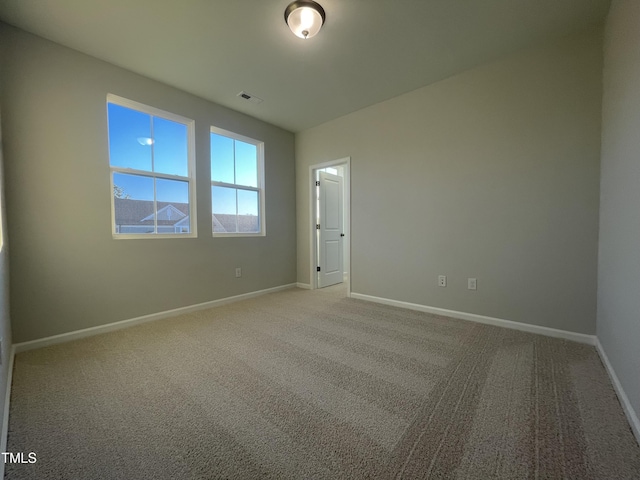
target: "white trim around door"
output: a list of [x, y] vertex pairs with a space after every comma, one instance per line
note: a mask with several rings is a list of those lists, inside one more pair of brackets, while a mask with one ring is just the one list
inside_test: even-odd
[[309, 168], [309, 230], [310, 254], [309, 265], [310, 269], [309, 273], [310, 277], [309, 281], [310, 289], [314, 289], [318, 288], [318, 280], [316, 272], [318, 254], [316, 238], [316, 223], [317, 213], [315, 184], [317, 171], [329, 167], [344, 167], [344, 218], [345, 230], [346, 254], [344, 261], [348, 274], [346, 279], [347, 287], [347, 295], [351, 296], [351, 279], [352, 275], [351, 266], [351, 231], [350, 227], [351, 223], [350, 183], [350, 157], [347, 157], [335, 160], [312, 165]]

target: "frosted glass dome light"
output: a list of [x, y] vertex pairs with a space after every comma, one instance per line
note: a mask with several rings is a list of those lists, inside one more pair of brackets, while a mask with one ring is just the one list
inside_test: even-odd
[[325, 20], [325, 13], [323, 8], [317, 2], [310, 0], [298, 0], [289, 4], [285, 10], [285, 21], [293, 33], [300, 38], [307, 39], [316, 35], [320, 30]]

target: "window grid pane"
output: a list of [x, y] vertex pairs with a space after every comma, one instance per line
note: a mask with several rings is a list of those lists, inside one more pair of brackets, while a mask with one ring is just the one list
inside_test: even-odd
[[[136, 103], [121, 99], [126, 106], [109, 100], [107, 105], [109, 133], [110, 161], [112, 172], [114, 220], [113, 230], [115, 235], [181, 235], [195, 233], [195, 224], [191, 220], [194, 207], [190, 201], [192, 185], [190, 151], [193, 138], [193, 122], [172, 119], [172, 113], [165, 116], [156, 115], [153, 108], [140, 105], [140, 110], [129, 106]], [[135, 173], [123, 169], [132, 169], [140, 171]], [[164, 178], [163, 175], [178, 178]]]
[[234, 134], [225, 135], [221, 133], [215, 133], [212, 127], [211, 136], [212, 224], [212, 230], [214, 234], [228, 233], [243, 234], [258, 234], [262, 233], [261, 208], [261, 200], [263, 196], [259, 172], [262, 167], [262, 148], [256, 144], [234, 138]]
[[258, 218], [259, 207], [258, 192], [249, 190], [245, 190], [237, 189], [237, 196], [238, 212], [237, 219], [239, 232], [248, 233], [254, 233], [259, 232], [259, 216]]
[[159, 117], [153, 117], [153, 150], [154, 172], [186, 177], [188, 176], [188, 134], [186, 125]]
[[152, 150], [151, 115], [109, 102], [108, 107], [109, 149], [111, 167], [133, 168], [139, 170], [152, 171]]
[[129, 233], [136, 234], [155, 234], [155, 225], [153, 220], [154, 206], [154, 177], [147, 176], [113, 173], [115, 226], [116, 233], [125, 234]]
[[234, 139], [211, 133], [211, 180], [213, 181], [231, 184], [235, 184], [234, 174], [235, 170], [234, 163]]
[[257, 187], [257, 146], [235, 140], [235, 183], [238, 185]]
[[220, 233], [233, 233], [237, 232], [237, 193], [236, 189], [232, 188], [216, 186], [212, 186], [212, 209], [213, 231]]

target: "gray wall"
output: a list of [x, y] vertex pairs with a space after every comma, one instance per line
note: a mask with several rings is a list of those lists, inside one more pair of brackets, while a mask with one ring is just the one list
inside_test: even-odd
[[[3, 109], [8, 230], [11, 237], [11, 315], [15, 342], [20, 342], [296, 282], [294, 134], [8, 26], [0, 26], [0, 43], [4, 52], [0, 97]], [[106, 96], [109, 92], [196, 120], [198, 239], [112, 240], [106, 112]], [[258, 238], [212, 238], [210, 210], [209, 125], [215, 125], [265, 142], [266, 212], [267, 237]], [[234, 279], [235, 266], [242, 267], [243, 277]]]
[[601, 183], [601, 199], [597, 335], [638, 417], [640, 417], [640, 191], [640, 1], [613, 1], [607, 22], [605, 40]]
[[[505, 58], [296, 134], [298, 282], [310, 284], [309, 257], [309, 165], [351, 156], [352, 234], [352, 292], [589, 334], [595, 334], [601, 105], [602, 39], [598, 28]], [[478, 278], [478, 291], [467, 291], [467, 277]], [[447, 288], [437, 287], [437, 275], [448, 275]]]
[[[10, 321], [9, 302], [9, 279], [8, 256], [8, 247], [5, 208], [3, 163], [2, 126], [0, 121], [0, 237], [1, 241], [0, 254], [0, 338], [2, 351], [0, 357], [0, 432], [2, 430], [4, 418], [2, 416], [4, 411], [9, 371], [10, 355], [12, 340]], [[6, 441], [6, 437], [2, 437], [2, 442]], [[1, 473], [3, 470], [3, 464], [0, 468]], [[0, 59], [0, 70], [2, 67], [2, 63]], [[2, 451], [6, 451], [3, 447]]]

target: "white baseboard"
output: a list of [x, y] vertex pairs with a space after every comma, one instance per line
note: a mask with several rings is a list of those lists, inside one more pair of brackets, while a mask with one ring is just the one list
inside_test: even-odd
[[[0, 452], [7, 452], [8, 430], [11, 390], [13, 369], [15, 354], [15, 348], [12, 346], [10, 350], [9, 359], [6, 382], [6, 388], [4, 405], [4, 409], [2, 415], [2, 429], [0, 433]], [[3, 460], [0, 464], [0, 478], [4, 478], [5, 465]]]
[[310, 290], [311, 289], [311, 285], [310, 284], [302, 283], [298, 282], [297, 284], [296, 282], [296, 287], [298, 288]]
[[596, 348], [615, 389], [616, 393], [625, 413], [638, 444], [640, 444], [640, 421], [629, 400], [600, 342], [599, 339], [596, 339]]
[[553, 337], [565, 339], [589, 345], [595, 345], [596, 341], [595, 335], [590, 335], [523, 323], [475, 314], [450, 310], [418, 304], [411, 303], [351, 292], [351, 298], [389, 305], [404, 308], [460, 319], [532, 333]]
[[52, 336], [30, 341], [14, 344], [13, 348], [16, 353], [44, 347], [78, 339], [122, 329], [148, 322], [167, 318], [196, 311], [207, 309], [226, 304], [296, 287], [297, 284], [293, 283], [280, 286], [234, 296], [170, 310], [98, 326]]

